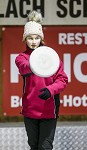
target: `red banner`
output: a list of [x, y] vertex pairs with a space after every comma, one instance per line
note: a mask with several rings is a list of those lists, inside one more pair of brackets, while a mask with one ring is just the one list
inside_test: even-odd
[[[60, 100], [61, 104], [60, 111], [60, 115], [72, 115], [83, 114], [87, 114], [87, 27], [85, 26], [44, 26], [43, 28], [45, 37], [45, 41], [46, 45], [51, 47], [56, 50], [64, 64], [64, 69], [67, 74], [69, 79], [69, 83], [67, 87], [61, 94]], [[25, 50], [25, 43], [22, 42], [23, 27], [3, 27], [2, 30], [2, 81], [2, 101], [3, 115], [6, 116], [19, 116], [22, 103], [21, 97], [22, 95], [22, 79], [18, 72], [17, 68], [15, 64], [15, 57], [21, 52]]]

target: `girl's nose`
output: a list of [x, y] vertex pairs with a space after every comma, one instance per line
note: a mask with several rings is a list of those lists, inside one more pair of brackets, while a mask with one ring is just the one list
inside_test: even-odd
[[34, 44], [36, 42], [34, 38], [33, 41]]

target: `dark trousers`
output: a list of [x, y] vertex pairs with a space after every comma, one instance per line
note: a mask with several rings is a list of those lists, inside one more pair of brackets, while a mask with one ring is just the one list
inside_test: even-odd
[[53, 143], [55, 132], [57, 119], [33, 119], [25, 117], [24, 118], [25, 128], [27, 133], [28, 139], [28, 143], [31, 149], [32, 150], [52, 150], [53, 148]]

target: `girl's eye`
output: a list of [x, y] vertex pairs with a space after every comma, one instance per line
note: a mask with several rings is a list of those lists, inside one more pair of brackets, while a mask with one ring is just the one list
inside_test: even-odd
[[32, 38], [28, 38], [30, 40], [34, 40]]
[[36, 39], [40, 39], [40, 37], [36, 37]]
[[32, 37], [27, 37], [27, 40], [32, 40]]
[[28, 37], [26, 38], [29, 40], [35, 40], [33, 39], [37, 40], [41, 38], [39, 37], [34, 37], [36, 38]]

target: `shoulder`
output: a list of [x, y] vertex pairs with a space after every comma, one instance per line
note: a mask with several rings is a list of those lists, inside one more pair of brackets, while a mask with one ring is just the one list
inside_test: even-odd
[[18, 57], [22, 58], [21, 57], [29, 58], [29, 56], [27, 52], [28, 51], [24, 51], [24, 52], [19, 53], [17, 57], [15, 58], [20, 58]]

